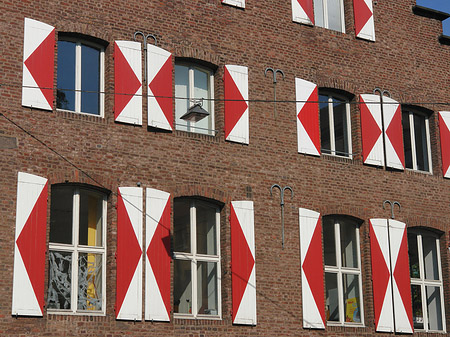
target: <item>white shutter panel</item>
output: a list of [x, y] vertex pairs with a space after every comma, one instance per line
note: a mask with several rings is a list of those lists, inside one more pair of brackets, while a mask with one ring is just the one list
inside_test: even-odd
[[225, 4], [231, 5], [236, 7], [245, 8], [245, 0], [222, 0], [222, 3]]
[[292, 8], [292, 18], [294, 22], [297, 22], [310, 25], [314, 25], [314, 17], [313, 4], [313, 0], [291, 0]]
[[373, 11], [372, 0], [353, 0], [354, 10], [355, 25], [355, 29], [356, 37], [372, 41], [375, 41], [374, 19], [373, 15]]
[[403, 170], [405, 165], [403, 141], [402, 116], [400, 105], [398, 102], [388, 97], [383, 97], [383, 111], [385, 140], [386, 158], [386, 166], [397, 169]]
[[440, 111], [439, 114], [439, 125], [440, 137], [441, 155], [443, 175], [446, 178], [450, 178], [450, 111]]
[[381, 105], [380, 96], [372, 94], [361, 94], [360, 99], [361, 127], [363, 152], [363, 162], [366, 164], [380, 166], [384, 166], [384, 156], [382, 130]]

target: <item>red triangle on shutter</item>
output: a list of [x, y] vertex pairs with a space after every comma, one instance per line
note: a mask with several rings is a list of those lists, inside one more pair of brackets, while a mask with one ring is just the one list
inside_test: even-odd
[[367, 5], [365, 1], [366, 0], [354, 0], [354, 4], [355, 26], [355, 31], [357, 36], [368, 21], [372, 16], [373, 14], [369, 7]]
[[172, 96], [172, 75], [173, 71], [172, 58], [168, 56], [168, 58], [157, 74], [155, 76], [149, 85], [149, 87], [153, 93], [166, 118], [169, 123], [171, 127], [173, 127]]
[[168, 198], [166, 205], [154, 233], [146, 253], [153, 272], [163, 301], [168, 315], [170, 315], [170, 287], [171, 283], [170, 276], [170, 262], [171, 258], [170, 253], [170, 198]]
[[[142, 251], [134, 230], [121, 194], [119, 191], [118, 195], [117, 216], [118, 216], [117, 223], [117, 281], [116, 308], [117, 308], [116, 317], [119, 312], [129, 288], [131, 282], [136, 269], [142, 255]], [[139, 274], [138, 277], [142, 277]]]
[[52, 107], [54, 98], [53, 92], [54, 68], [54, 57], [55, 35], [55, 30], [53, 29], [50, 33], [36, 49], [31, 54], [24, 62], [25, 65], [46, 99], [50, 107]]
[[318, 153], [320, 153], [320, 144], [319, 121], [318, 98], [318, 90], [316, 86], [298, 114], [298, 118], [305, 129], [307, 133]]
[[247, 109], [249, 105], [245, 101], [239, 89], [233, 79], [226, 66], [225, 68], [224, 79], [225, 86], [224, 90], [225, 96], [225, 110], [226, 114], [225, 119], [225, 138], [229, 137], [228, 136], [242, 116]]
[[367, 105], [364, 101], [362, 97], [360, 97], [361, 124], [363, 152], [363, 161], [368, 157], [376, 142], [380, 136], [382, 131], [375, 120]]
[[115, 112], [114, 114], [116, 119], [134, 96], [141, 86], [141, 83], [130, 65], [117, 44], [116, 42], [114, 48], [115, 56], [114, 54], [115, 68]]
[[401, 110], [399, 105], [386, 131], [386, 135], [387, 135], [395, 151], [404, 168], [405, 164], [403, 141], [402, 126], [401, 115]]
[[450, 166], [450, 131], [448, 126], [445, 121], [441, 112], [440, 114], [439, 112], [439, 125], [440, 137], [441, 149], [442, 163], [443, 175], [445, 176]]
[[300, 5], [303, 9], [308, 17], [312, 23], [313, 25], [314, 23], [314, 18], [313, 1], [311, 0], [297, 0]]
[[29, 278], [37, 300], [42, 312], [44, 304], [44, 289], [45, 267], [46, 235], [47, 213], [47, 205], [48, 185], [46, 183], [37, 200], [16, 242], [19, 251]]

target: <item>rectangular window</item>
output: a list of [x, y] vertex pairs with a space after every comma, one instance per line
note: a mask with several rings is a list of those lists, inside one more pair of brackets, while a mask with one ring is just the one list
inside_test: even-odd
[[314, 0], [314, 14], [315, 24], [318, 26], [337, 31], [345, 33], [344, 11], [344, 7], [343, 0]]

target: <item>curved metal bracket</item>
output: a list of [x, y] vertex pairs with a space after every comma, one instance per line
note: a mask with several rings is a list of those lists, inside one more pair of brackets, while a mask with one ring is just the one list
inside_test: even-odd
[[281, 186], [277, 184], [273, 184], [270, 189], [270, 193], [272, 197], [273, 195], [273, 188], [278, 188], [280, 191], [280, 201], [281, 211], [282, 231], [282, 249], [284, 249], [284, 206], [285, 202], [284, 201], [284, 194], [286, 190], [290, 190], [291, 192], [291, 199], [292, 199], [294, 194], [293, 190], [290, 186], [286, 186], [282, 188]]
[[385, 209], [385, 204], [388, 203], [391, 207], [391, 219], [395, 219], [394, 210], [394, 206], [397, 205], [399, 209], [399, 211], [401, 210], [401, 206], [399, 202], [396, 201], [392, 202], [389, 200], [385, 200], [383, 203], [383, 209]]
[[282, 75], [282, 79], [284, 80], [285, 76], [283, 71], [279, 69], [275, 69], [270, 67], [267, 67], [264, 72], [266, 78], [267, 76], [268, 71], [270, 71], [273, 73], [273, 77], [274, 95], [274, 117], [275, 119], [277, 115], [276, 110], [276, 89], [277, 77], [277, 73], [278, 73]]
[[384, 96], [386, 94], [390, 99], [391, 97], [391, 95], [389, 91], [387, 90], [383, 90], [377, 87], [373, 90], [374, 95], [375, 94], [378, 93], [381, 95], [379, 96]]
[[139, 35], [143, 37], [143, 41], [144, 45], [143, 50], [144, 48], [144, 75], [143, 82], [145, 82], [147, 78], [147, 42], [148, 38], [153, 38], [154, 40], [154, 45], [157, 46], [157, 39], [153, 34], [149, 34], [145, 35], [144, 33], [140, 31], [136, 31], [134, 34], [134, 41], [136, 41], [137, 37]]

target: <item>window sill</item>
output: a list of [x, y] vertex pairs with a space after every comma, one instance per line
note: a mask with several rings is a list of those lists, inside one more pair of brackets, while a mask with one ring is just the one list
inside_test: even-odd
[[92, 311], [75, 312], [71, 311], [61, 311], [52, 309], [48, 309], [47, 311], [47, 315], [55, 315], [74, 316], [106, 316], [106, 312]]
[[365, 328], [366, 326], [362, 323], [348, 323], [350, 322], [343, 323], [328, 321], [327, 322], [327, 326], [337, 327], [350, 328]]
[[204, 140], [211, 142], [219, 143], [218, 131], [214, 130], [214, 135], [199, 133], [189, 131], [177, 130], [175, 128], [175, 134], [178, 136], [185, 138]]
[[332, 154], [325, 153], [321, 153], [321, 157], [328, 160], [331, 160], [339, 162], [353, 163], [353, 159], [352, 156], [347, 157], [347, 156], [336, 155]]
[[190, 320], [214, 320], [218, 321], [222, 320], [221, 316], [209, 315], [201, 315], [195, 316], [186, 314], [174, 313], [173, 315], [174, 319], [178, 319], [185, 320], [185, 319]]
[[428, 175], [432, 176], [433, 175], [432, 172], [428, 171], [424, 171], [416, 170], [409, 168], [405, 168], [405, 171], [411, 174], [421, 174]]
[[80, 113], [72, 111], [60, 109], [56, 109], [55, 113], [59, 116], [60, 116], [64, 118], [75, 120], [80, 120], [88, 122], [100, 123], [101, 124], [106, 124], [106, 120], [103, 116], [85, 113]]

